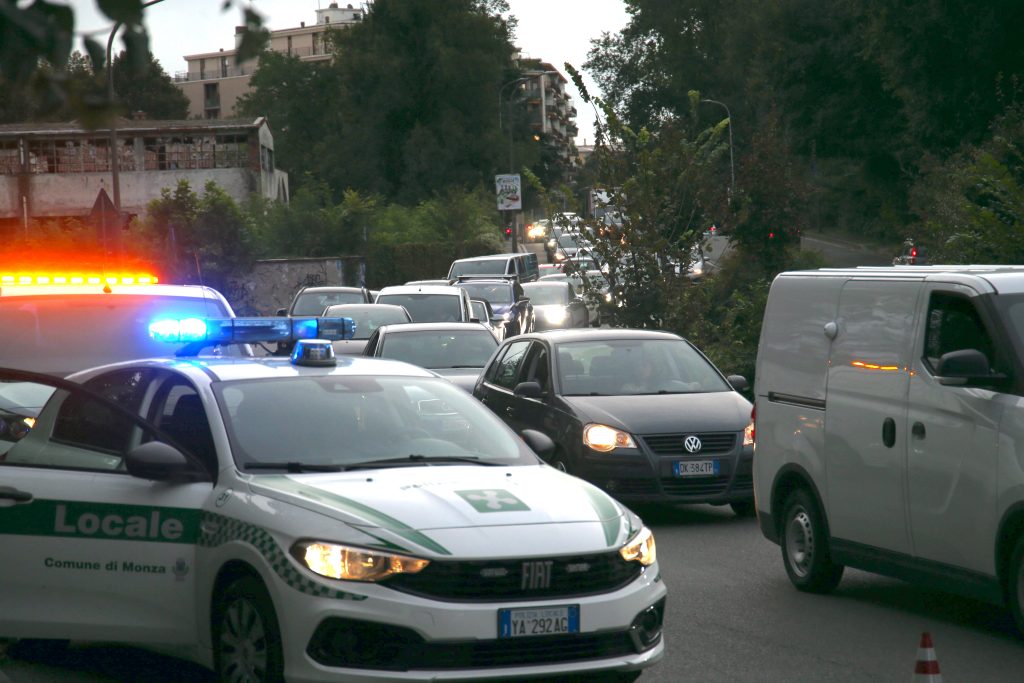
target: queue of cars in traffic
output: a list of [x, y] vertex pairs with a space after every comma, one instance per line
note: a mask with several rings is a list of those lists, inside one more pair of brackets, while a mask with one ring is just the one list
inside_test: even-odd
[[845, 565], [929, 581], [1007, 604], [1024, 631], [1024, 503], [1020, 491], [1019, 345], [1024, 268], [918, 266], [782, 273], [769, 293], [751, 404], [747, 378], [722, 372], [692, 342], [663, 331], [599, 328], [602, 306], [615, 304], [599, 263], [542, 274], [535, 254], [502, 254], [454, 261], [446, 277], [381, 288], [306, 287], [277, 316], [237, 318], [225, 297], [209, 287], [158, 284], [152, 274], [0, 276], [0, 580], [0, 638], [107, 641], [168, 648], [215, 671], [219, 680], [506, 680], [554, 677], [631, 681], [663, 656], [666, 595], [653, 534], [633, 508], [699, 503], [727, 505], [739, 516], [757, 514], [761, 532], [781, 547], [783, 569], [797, 589], [823, 593], [838, 585]]

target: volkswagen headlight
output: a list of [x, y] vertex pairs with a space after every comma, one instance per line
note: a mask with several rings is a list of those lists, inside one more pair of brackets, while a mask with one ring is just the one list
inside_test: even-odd
[[639, 562], [644, 566], [649, 566], [656, 561], [656, 546], [653, 532], [649, 529], [645, 527], [624, 546], [619, 551], [622, 558], [627, 561], [635, 561]]
[[428, 566], [429, 560], [375, 551], [320, 541], [299, 541], [292, 548], [292, 555], [301, 563], [318, 575], [334, 579], [354, 581], [375, 582], [399, 573], [418, 573]]
[[583, 443], [592, 449], [601, 452], [610, 452], [617, 448], [636, 448], [636, 445], [630, 434], [608, 426], [599, 424], [588, 424], [583, 431]]

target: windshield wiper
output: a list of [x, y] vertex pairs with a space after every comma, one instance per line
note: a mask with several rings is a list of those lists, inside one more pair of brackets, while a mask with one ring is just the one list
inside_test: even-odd
[[290, 473], [315, 472], [339, 472], [343, 471], [343, 466], [331, 464], [321, 464], [305, 463], [294, 461], [288, 462], [250, 462], [241, 464], [241, 468], [245, 470], [285, 470]]
[[411, 454], [406, 456], [365, 461], [344, 466], [346, 470], [382, 467], [391, 467], [414, 466], [421, 464], [441, 464], [464, 463], [485, 466], [494, 466], [499, 463], [483, 461], [478, 456], [430, 456], [419, 454]]

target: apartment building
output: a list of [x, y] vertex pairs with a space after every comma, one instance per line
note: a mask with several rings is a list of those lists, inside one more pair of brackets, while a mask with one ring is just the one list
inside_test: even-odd
[[577, 154], [574, 141], [578, 131], [576, 123], [577, 109], [573, 106], [571, 97], [566, 91], [567, 80], [551, 63], [530, 59], [522, 59], [520, 65], [524, 68], [523, 75], [529, 79], [524, 83], [527, 112], [531, 128], [537, 133], [545, 135], [550, 143], [557, 148], [571, 179], [576, 163]]
[[[249, 91], [251, 77], [259, 63], [257, 58], [235, 65], [235, 56], [244, 27], [236, 27], [234, 48], [185, 56], [188, 70], [176, 73], [173, 80], [190, 100], [189, 117], [213, 119], [236, 116], [235, 105], [240, 97]], [[268, 49], [295, 56], [305, 61], [319, 61], [330, 59], [330, 45], [325, 38], [327, 31], [352, 25], [363, 20], [367, 10], [349, 4], [343, 8], [334, 1], [326, 8], [316, 10], [316, 23], [308, 26], [303, 22], [297, 27], [271, 31]]]

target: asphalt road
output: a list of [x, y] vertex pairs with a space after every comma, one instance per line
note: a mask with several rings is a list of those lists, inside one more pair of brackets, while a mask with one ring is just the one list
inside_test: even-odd
[[[849, 569], [836, 592], [827, 596], [801, 594], [791, 587], [783, 569], [779, 549], [762, 537], [753, 518], [737, 518], [728, 507], [693, 506], [673, 511], [642, 509], [641, 513], [655, 530], [661, 570], [670, 592], [665, 630], [666, 658], [640, 678], [645, 683], [774, 681], [906, 681], [912, 678], [921, 633], [931, 633], [943, 680], [982, 683], [1020, 680], [1024, 669], [1024, 639], [1017, 635], [1009, 614], [1002, 608]], [[13, 683], [121, 683], [151, 681], [213, 682], [212, 676], [199, 668], [134, 648], [75, 645], [63, 659], [48, 664], [10, 659], [0, 666]]]

